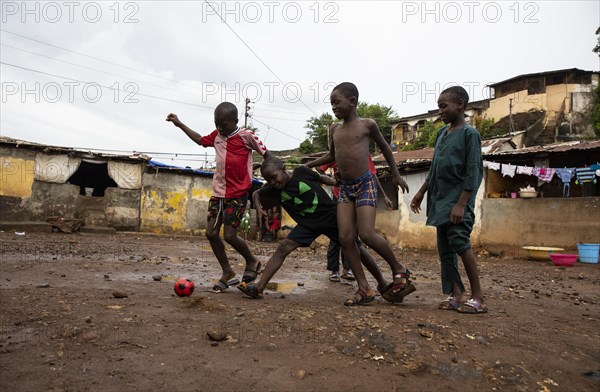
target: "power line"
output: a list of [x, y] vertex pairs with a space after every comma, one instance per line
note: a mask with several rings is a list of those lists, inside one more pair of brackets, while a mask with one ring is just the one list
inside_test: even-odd
[[[218, 15], [221, 20], [234, 34], [250, 51], [269, 71], [279, 82], [285, 85], [285, 83], [262, 59], [239, 35], [226, 21], [214, 7], [211, 3], [206, 0], [203, 1], [212, 8], [214, 12]], [[296, 97], [302, 104], [316, 116], [317, 114], [307, 105], [298, 97]]]
[[[179, 93], [183, 93], [198, 97], [203, 97], [199, 95], [189, 92], [183, 91], [142, 80], [133, 78], [126, 76], [93, 68], [67, 61], [44, 55], [39, 53], [16, 47], [6, 44], [0, 43], [0, 46], [6, 47], [23, 52], [48, 59], [54, 61], [79, 67], [85, 69], [121, 78], [129, 81], [133, 81], [147, 84], [156, 87], [172, 91]], [[270, 109], [259, 109], [262, 111], [266, 111], [282, 113], [287, 113], [297, 115], [310, 114], [306, 112], [283, 111]], [[292, 121], [305, 121], [303, 120], [292, 120], [272, 117], [270, 118]]]
[[[283, 109], [287, 109], [287, 107], [271, 104], [261, 103], [259, 100], [258, 102], [257, 100], [256, 105], [263, 105], [267, 106], [272, 107]], [[295, 113], [308, 114], [310, 115], [312, 113], [305, 112], [293, 112]], [[277, 110], [269, 109], [269, 111], [275, 111]], [[266, 109], [260, 109], [263, 110], [268, 110]], [[313, 113], [315, 112], [311, 112]]]
[[98, 61], [109, 64], [126, 69], [141, 73], [165, 80], [181, 84], [192, 87], [196, 87], [197, 86], [188, 85], [182, 82], [172, 79], [157, 75], [141, 70], [131, 67], [123, 65], [110, 61], [99, 58], [75, 51], [56, 45], [45, 42], [20, 34], [9, 31], [4, 29], [0, 29], [0, 31], [7, 33], [29, 40], [45, 45], [59, 49]]
[[[260, 108], [261, 111], [275, 112], [280, 113], [287, 113], [297, 115], [311, 115], [310, 113], [306, 112], [288, 111], [276, 110], [272, 109], [268, 109]], [[256, 105], [262, 104], [259, 102], [252, 102]]]
[[[263, 116], [261, 114], [260, 118], [274, 119], [284, 121], [303, 122], [303, 123], [308, 121], [306, 120], [293, 119], [277, 117]], [[250, 116], [253, 118], [255, 118], [255, 116]]]
[[[49, 73], [13, 64], [2, 62], [0, 60], [0, 64], [13, 67], [20, 69], [26, 70], [32, 72], [42, 74], [49, 76], [63, 79], [73, 81], [80, 83], [87, 83], [94, 84], [102, 88], [112, 90], [116, 90], [128, 93], [133, 93], [130, 91], [124, 90], [120, 88], [114, 88], [107, 86], [105, 86], [95, 82], [86, 82], [76, 79], [54, 74]], [[212, 110], [214, 108], [210, 107], [181, 101], [174, 100], [162, 97], [155, 96], [147, 94], [137, 93], [134, 94], [141, 96], [162, 100], [177, 103], [189, 105]], [[281, 130], [277, 128], [262, 122], [252, 117], [255, 121], [266, 126], [271, 128], [280, 133], [286, 136], [301, 142], [304, 141]]]
[[253, 120], [265, 126], [266, 126], [270, 129], [272, 129], [286, 136], [296, 140], [302, 142], [303, 140], [289, 134], [273, 126], [260, 121], [253, 117], [252, 118]]
[[[141, 70], [131, 67], [123, 65], [107, 60], [69, 49], [53, 44], [20, 34], [3, 29], [0, 28], [0, 31], [28, 40], [58, 49], [81, 56], [112, 65], [144, 74], [192, 88], [203, 91], [202, 89], [194, 85], [188, 84], [174, 79], [168, 78]], [[262, 105], [277, 107], [281, 107], [276, 105], [260, 103]], [[313, 114], [317, 115], [313, 110], [302, 102]], [[271, 71], [278, 79], [283, 84], [285, 84], [280, 78]], [[37, 54], [38, 53], [30, 52], [43, 57], [48, 57], [48, 56]], [[244, 42], [244, 43], [252, 52], [252, 49]], [[26, 51], [24, 50], [13, 47], [11, 48]], [[56, 61], [60, 61], [65, 62], [65, 61], [56, 59]], [[153, 84], [150, 82], [142, 82], [144, 83]], [[114, 75], [116, 76], [125, 77], [119, 75]], [[238, 34], [234, 30], [234, 34]], [[191, 93], [187, 94], [196, 95]], [[104, 72], [103, 70], [98, 72]], [[232, 28], [228, 25], [230, 29]]]
[[118, 77], [125, 79], [129, 81], [134, 81], [151, 85], [157, 87], [173, 91], [180, 93], [184, 93], [200, 97], [202, 96], [195, 94], [159, 85], [149, 82], [109, 72], [100, 70], [93, 68], [70, 62], [63, 60], [58, 59], [38, 53], [30, 51], [20, 48], [5, 44], [0, 43], [0, 45], [16, 50], [20, 51], [48, 59], [54, 61], [76, 66], [81, 68], [90, 70]]
[[54, 74], [49, 73], [25, 67], [13, 64], [2, 62], [0, 64], [9, 66], [17, 68], [58, 78], [77, 82], [81, 83], [94, 84], [102, 88], [120, 91], [136, 95], [167, 101], [182, 104], [203, 108], [212, 110], [215, 108], [207, 106], [181, 101], [171, 99], [157, 96], [124, 90], [120, 88], [116, 88], [102, 85], [96, 82], [87, 82], [76, 79]]

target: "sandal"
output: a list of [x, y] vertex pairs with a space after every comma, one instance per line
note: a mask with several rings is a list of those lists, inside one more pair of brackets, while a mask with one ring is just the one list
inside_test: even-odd
[[449, 297], [438, 305], [438, 309], [443, 310], [457, 310], [462, 304], [456, 297], [450, 296]]
[[335, 271], [337, 272], [332, 272], [329, 277], [329, 281], [334, 282], [340, 282], [340, 277], [339, 272]]
[[407, 268], [405, 273], [393, 273], [393, 280], [402, 279], [406, 281], [403, 283], [397, 282], [392, 282], [391, 287], [392, 291], [392, 295], [396, 300], [400, 300], [417, 290], [410, 279], [411, 273]]
[[354, 281], [355, 279], [355, 278], [351, 270], [346, 270], [346, 268], [341, 276], [341, 278], [349, 281]]
[[235, 286], [241, 282], [236, 278], [232, 278], [226, 282], [221, 279], [213, 286], [212, 291], [213, 292], [218, 293], [222, 292], [231, 286]]
[[250, 283], [254, 281], [257, 277], [260, 272], [261, 266], [261, 262], [258, 262], [255, 270], [250, 269], [246, 268], [243, 274], [242, 278], [242, 282], [245, 283]]
[[216, 293], [220, 293], [224, 291], [229, 288], [229, 286], [228, 282], [226, 282], [220, 279], [213, 287], [212, 290], [212, 292]]
[[238, 289], [248, 296], [254, 299], [262, 299], [264, 298], [263, 294], [258, 292], [258, 289], [256, 284], [247, 284], [243, 282], [237, 286]]
[[391, 293], [392, 284], [389, 284], [381, 288], [379, 285], [377, 288], [383, 299], [389, 302], [394, 303], [402, 303], [403, 301], [403, 297], [396, 297]]
[[359, 289], [356, 292], [354, 297], [345, 301], [344, 304], [346, 306], [358, 306], [366, 304], [371, 302], [375, 300], [375, 296], [366, 294], [363, 290]]
[[487, 305], [475, 298], [472, 298], [467, 301], [459, 306], [456, 311], [460, 313], [473, 314], [487, 313], [488, 311]]

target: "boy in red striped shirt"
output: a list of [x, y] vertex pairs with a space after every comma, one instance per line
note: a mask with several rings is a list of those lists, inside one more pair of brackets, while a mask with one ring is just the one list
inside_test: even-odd
[[216, 168], [213, 179], [213, 194], [209, 201], [208, 218], [206, 234], [212, 249], [220, 264], [223, 271], [221, 278], [213, 287], [213, 291], [220, 292], [226, 289], [231, 285], [238, 283], [227, 257], [224, 244], [219, 235], [221, 225], [224, 224], [224, 239], [246, 260], [246, 268], [242, 278], [243, 282], [253, 282], [260, 271], [261, 263], [256, 260], [244, 240], [237, 235], [237, 231], [242, 219], [252, 181], [252, 150], [256, 151], [266, 159], [269, 155], [266, 147], [250, 130], [238, 127], [238, 111], [234, 104], [225, 101], [215, 108], [214, 117], [216, 129], [207, 136], [201, 136], [181, 122], [176, 115], [172, 113], [168, 115], [166, 121], [170, 121], [196, 143], [204, 147], [214, 147], [216, 152]]

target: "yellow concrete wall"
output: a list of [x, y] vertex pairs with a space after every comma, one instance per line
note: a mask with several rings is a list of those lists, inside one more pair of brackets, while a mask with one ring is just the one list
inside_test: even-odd
[[188, 199], [186, 192], [184, 190], [161, 193], [151, 189], [151, 191], [143, 193], [142, 200], [142, 213], [143, 231], [149, 231], [157, 233], [164, 232], [177, 232], [183, 230], [186, 207]]
[[25, 197], [30, 197], [32, 192], [32, 186], [34, 179], [34, 173], [35, 161], [13, 157], [3, 156], [0, 159], [0, 196]]
[[141, 195], [140, 230], [145, 232], [162, 233], [179, 233], [186, 234], [197, 233], [206, 228], [208, 202], [212, 193], [212, 178], [182, 173], [164, 171], [157, 173], [144, 173], [143, 178], [143, 186]]
[[600, 197], [579, 197], [577, 198], [490, 199], [483, 200], [483, 225], [480, 236], [483, 244], [494, 244], [528, 246], [574, 247], [578, 243], [600, 243]]
[[489, 108], [485, 112], [485, 118], [492, 118], [497, 121], [504, 117], [509, 115], [509, 102], [512, 97], [513, 100], [513, 114], [527, 112], [531, 110], [542, 110], [547, 111], [550, 117], [559, 112], [564, 102], [565, 104], [564, 108], [565, 112], [569, 112], [570, 102], [569, 104], [570, 94], [574, 89], [576, 85], [572, 84], [561, 84], [557, 85], [551, 85], [546, 87], [546, 92], [542, 94], [538, 94], [528, 95], [527, 90], [523, 90], [491, 100]]

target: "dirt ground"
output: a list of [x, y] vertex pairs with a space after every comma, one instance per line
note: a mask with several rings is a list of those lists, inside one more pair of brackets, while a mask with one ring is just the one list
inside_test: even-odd
[[[262, 301], [247, 299], [235, 287], [217, 295], [209, 291], [220, 270], [207, 242], [203, 238], [130, 234], [45, 234], [4, 232], [0, 234], [2, 253], [0, 268], [0, 388], [4, 391], [115, 391], [124, 389], [146, 391], [219, 391], [230, 390], [267, 391], [594, 391], [600, 390], [600, 266], [577, 263], [574, 267], [555, 267], [549, 262], [527, 261], [519, 248], [498, 250], [477, 249], [480, 271], [490, 313], [483, 315], [467, 315], [436, 309], [443, 296], [440, 291], [438, 262], [434, 251], [397, 250], [399, 258], [415, 273], [417, 291], [397, 306], [380, 299], [365, 307], [346, 307], [341, 303], [353, 293], [351, 284], [329, 283], [325, 269], [325, 246], [295, 251], [274, 278], [275, 284]], [[190, 298], [175, 297], [172, 285], [179, 276], [195, 280], [196, 290]], [[264, 264], [277, 245], [251, 242], [251, 248]], [[230, 251], [235, 269], [241, 274], [244, 264]], [[220, 342], [209, 340], [208, 332], [226, 337]], [[386, 276], [392, 277], [388, 267], [377, 258]], [[115, 292], [128, 295], [117, 299]]]

